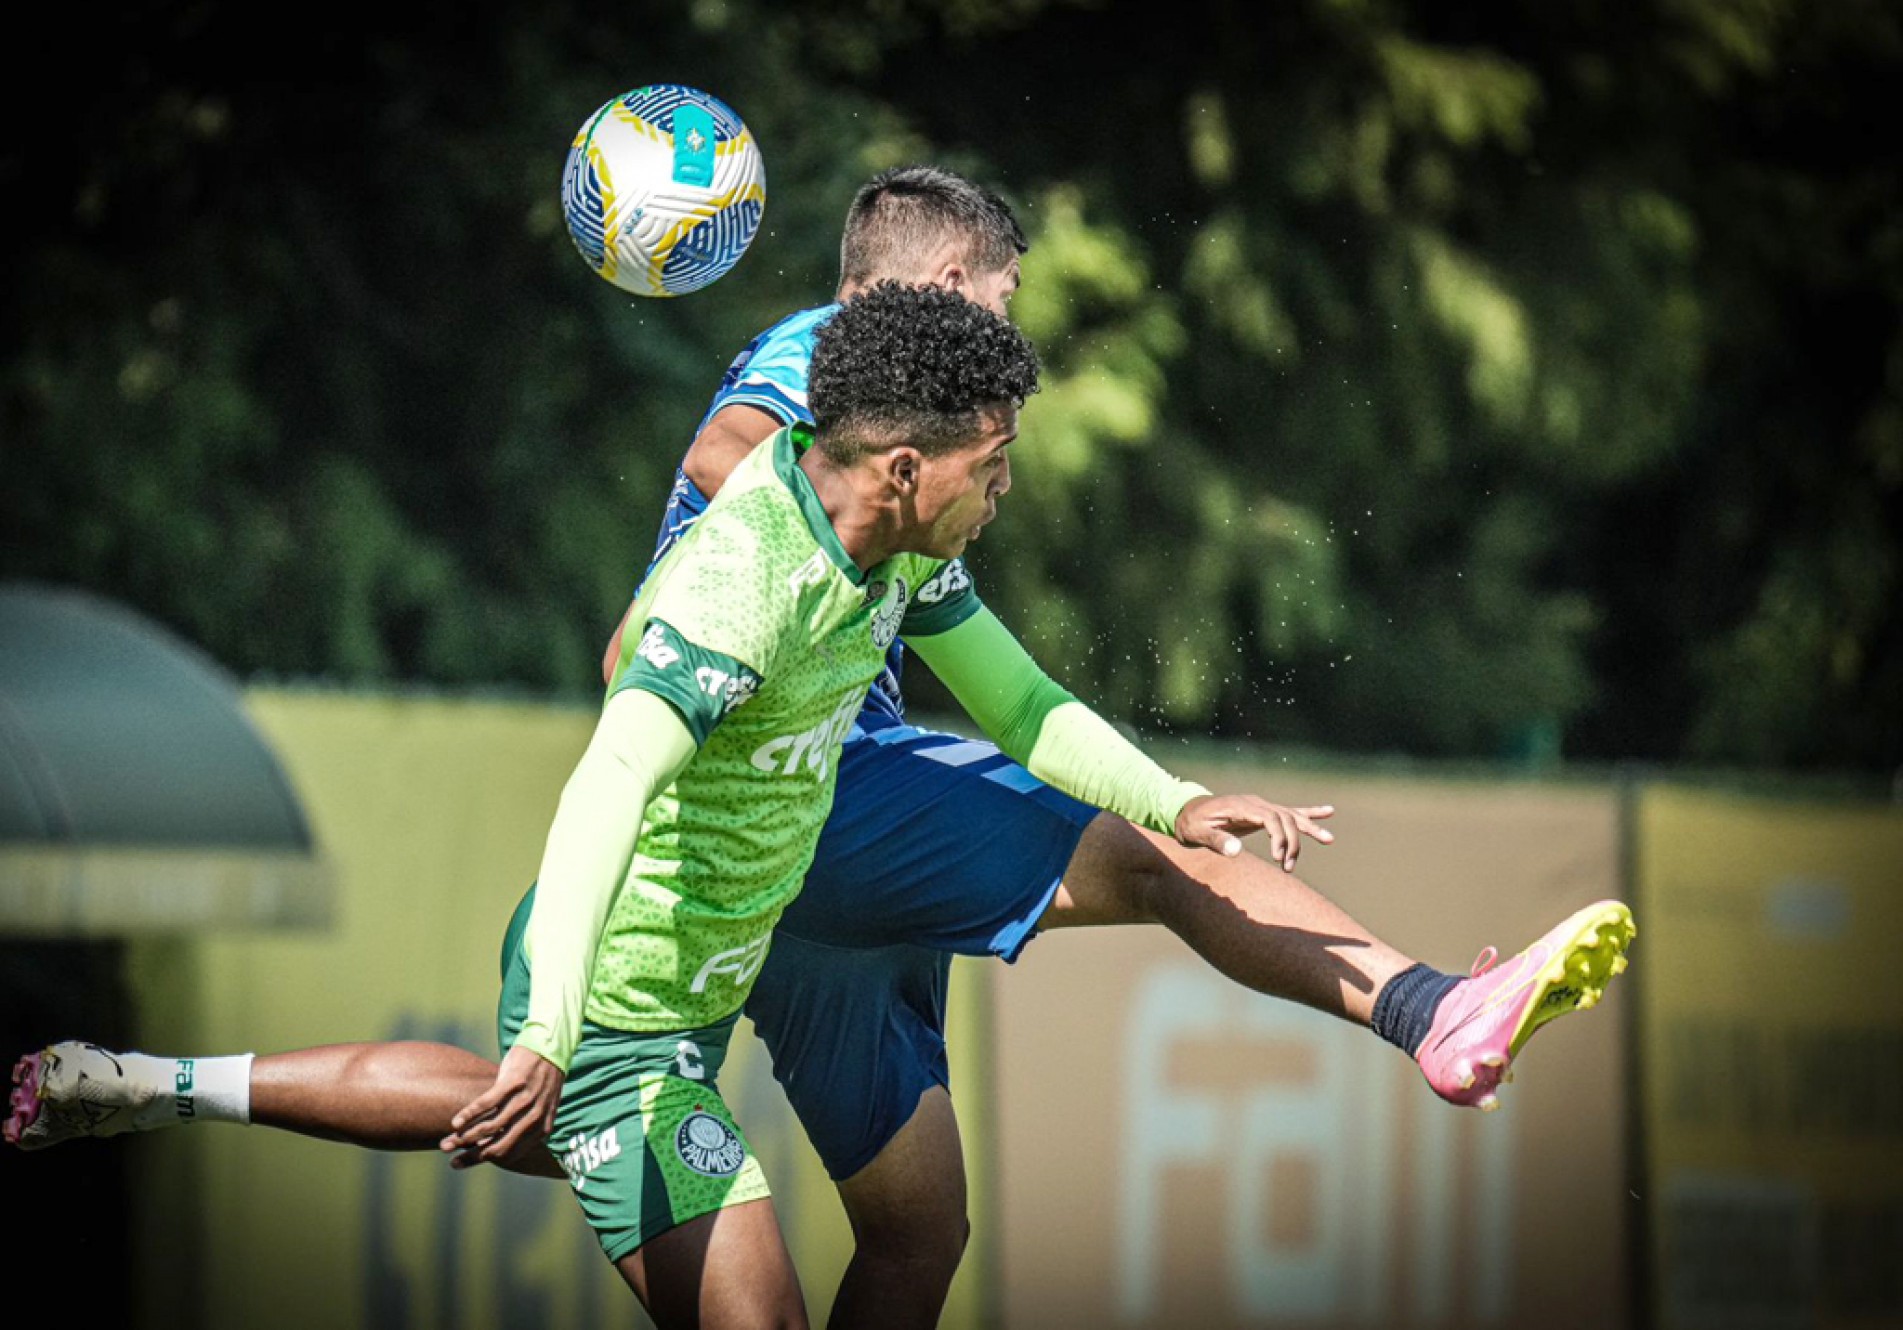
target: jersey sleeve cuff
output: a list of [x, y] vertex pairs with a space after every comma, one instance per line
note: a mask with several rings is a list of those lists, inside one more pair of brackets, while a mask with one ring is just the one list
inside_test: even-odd
[[740, 385], [720, 397], [711, 410], [709, 416], [726, 407], [737, 405], [748, 406], [763, 411], [777, 419], [784, 426], [812, 423], [810, 410], [804, 401], [797, 401], [783, 391], [768, 383], [758, 381]]
[[678, 712], [697, 746], [704, 744], [724, 716], [750, 698], [761, 684], [761, 676], [737, 659], [690, 642], [662, 619], [649, 619], [635, 653], [614, 684], [613, 694], [632, 687], [654, 694], [671, 704]]
[[1165, 802], [1168, 807], [1167, 817], [1161, 826], [1152, 829], [1174, 836], [1176, 823], [1186, 805], [1195, 799], [1210, 796], [1211, 791], [1197, 783], [1179, 780], [1173, 793]]
[[949, 631], [974, 616], [983, 606], [962, 559], [952, 559], [922, 584], [907, 611], [901, 627], [901, 635], [907, 637], [931, 636]]
[[552, 1064], [566, 1074], [572, 1059], [574, 1048], [572, 1042], [565, 1048], [553, 1036], [553, 1032], [538, 1024], [530, 1023], [524, 1025], [515, 1038], [512, 1047], [524, 1048]]

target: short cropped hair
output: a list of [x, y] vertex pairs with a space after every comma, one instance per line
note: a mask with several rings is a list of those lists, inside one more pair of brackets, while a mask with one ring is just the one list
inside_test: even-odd
[[975, 271], [997, 272], [1029, 248], [1024, 232], [1008, 204], [996, 193], [941, 167], [914, 165], [882, 171], [859, 190], [847, 213], [841, 251], [841, 285], [890, 279], [917, 280], [919, 267], [944, 245], [962, 238], [967, 243], [960, 260]]
[[950, 452], [976, 438], [982, 426], [980, 410], [1000, 405], [1018, 408], [1038, 388], [1038, 362], [1030, 341], [1008, 321], [957, 294], [938, 287], [882, 282], [847, 302], [818, 332], [807, 382], [818, 447], [836, 465], [851, 465], [867, 454], [904, 444], [930, 456]]

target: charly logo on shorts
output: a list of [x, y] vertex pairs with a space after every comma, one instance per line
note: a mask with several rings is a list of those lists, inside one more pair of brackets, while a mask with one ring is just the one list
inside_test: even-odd
[[724, 1177], [736, 1174], [746, 1159], [746, 1147], [736, 1133], [719, 1119], [703, 1111], [695, 1111], [684, 1120], [677, 1131], [676, 1148], [681, 1160], [692, 1170], [705, 1176]]

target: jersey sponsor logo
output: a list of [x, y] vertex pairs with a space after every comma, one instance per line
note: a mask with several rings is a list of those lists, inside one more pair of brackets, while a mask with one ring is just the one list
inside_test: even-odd
[[822, 782], [827, 778], [833, 755], [843, 742], [863, 699], [863, 692], [854, 690], [847, 693], [831, 716], [809, 729], [795, 734], [779, 736], [764, 743], [752, 755], [750, 764], [763, 773], [790, 776], [806, 771]]
[[658, 623], [650, 623], [636, 650], [637, 657], [646, 660], [658, 669], [665, 670], [679, 661], [680, 653], [666, 644], [663, 627]]
[[584, 1189], [588, 1175], [621, 1153], [617, 1127], [611, 1126], [592, 1136], [580, 1132], [573, 1136], [559, 1159], [560, 1165], [568, 1176], [574, 1190], [580, 1192]]
[[951, 595], [972, 587], [971, 578], [961, 558], [949, 562], [920, 588], [916, 597], [919, 603], [926, 605], [936, 605]]
[[873, 614], [871, 624], [871, 635], [876, 646], [882, 651], [890, 646], [897, 637], [909, 603], [909, 588], [904, 578], [897, 578], [894, 582], [892, 595], [877, 606]]
[[749, 700], [758, 689], [761, 680], [749, 674], [734, 675], [713, 666], [701, 666], [695, 672], [696, 685], [708, 695], [722, 702], [722, 715], [729, 713]]
[[737, 1173], [746, 1160], [746, 1147], [737, 1134], [719, 1118], [698, 1109], [684, 1120], [676, 1131], [675, 1146], [678, 1156], [689, 1169], [707, 1177], [728, 1177]]
[[820, 586], [825, 583], [829, 564], [828, 558], [823, 550], [816, 550], [812, 556], [788, 577], [789, 588], [796, 594], [807, 587]]
[[770, 936], [764, 935], [741, 946], [716, 953], [705, 962], [690, 985], [690, 992], [696, 994], [704, 993], [710, 980], [717, 976], [728, 976], [735, 986], [744, 988], [761, 969], [769, 947]]

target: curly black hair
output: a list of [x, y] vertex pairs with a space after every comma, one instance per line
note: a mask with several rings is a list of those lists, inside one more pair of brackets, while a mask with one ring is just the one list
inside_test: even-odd
[[956, 449], [979, 434], [981, 408], [1005, 404], [1018, 408], [1038, 387], [1038, 363], [1032, 344], [1011, 323], [961, 296], [936, 286], [910, 286], [888, 280], [846, 302], [818, 333], [808, 379], [809, 403], [814, 417], [817, 446], [836, 464], [848, 466], [865, 453], [904, 443], [932, 456]]
[[856, 194], [845, 220], [841, 252], [841, 284], [863, 283], [884, 279], [917, 279], [919, 266], [946, 242], [961, 237], [967, 242], [962, 261], [979, 272], [1001, 271], [1015, 255], [1026, 253], [1029, 244], [1011, 208], [997, 193], [943, 168], [925, 164], [888, 169], [871, 178]]

